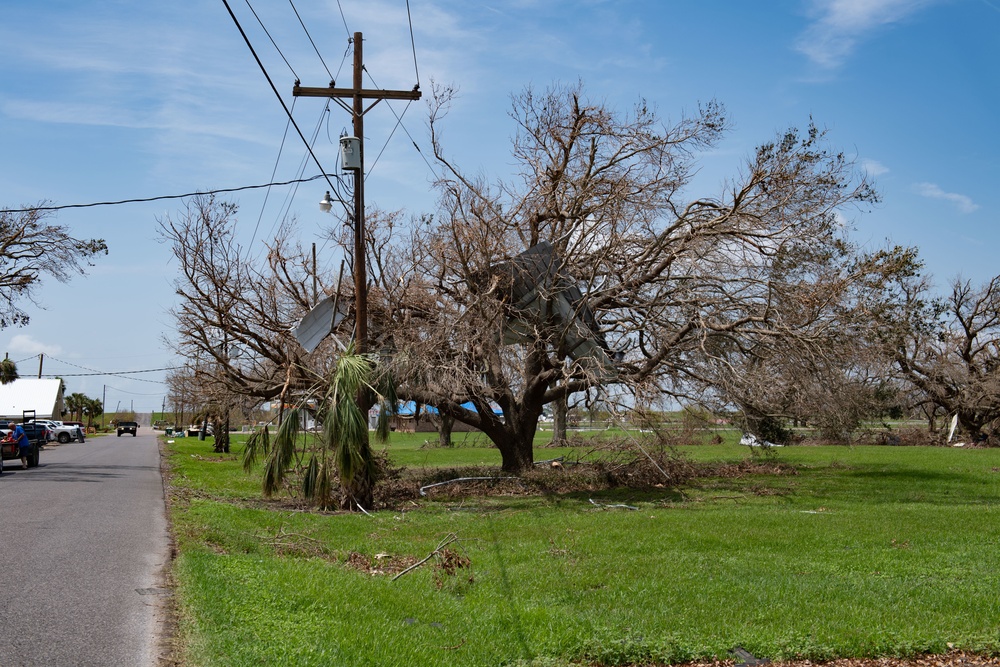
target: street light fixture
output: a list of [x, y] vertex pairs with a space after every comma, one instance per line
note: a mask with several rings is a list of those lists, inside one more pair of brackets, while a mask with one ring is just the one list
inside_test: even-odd
[[319, 203], [320, 210], [324, 212], [330, 212], [333, 206], [334, 201], [331, 197], [331, 192], [327, 190], [323, 198]]

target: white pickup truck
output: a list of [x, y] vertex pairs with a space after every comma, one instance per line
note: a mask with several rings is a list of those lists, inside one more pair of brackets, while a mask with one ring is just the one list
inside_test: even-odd
[[60, 443], [64, 444], [74, 440], [81, 442], [85, 442], [85, 436], [83, 430], [78, 426], [71, 426], [63, 424], [61, 421], [51, 420], [42, 420], [36, 419], [35, 422], [44, 425], [51, 431], [54, 440], [56, 440]]

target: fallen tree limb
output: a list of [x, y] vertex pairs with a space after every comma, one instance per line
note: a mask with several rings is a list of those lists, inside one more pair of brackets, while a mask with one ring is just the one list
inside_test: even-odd
[[609, 508], [623, 508], [636, 511], [640, 508], [624, 504], [605, 504], [596, 502], [592, 499], [588, 499], [591, 504], [598, 507]]
[[416, 563], [408, 567], [393, 577], [391, 581], [395, 581], [404, 575], [422, 565], [441, 552], [445, 547], [459, 539], [454, 533], [449, 533], [447, 537], [429, 554], [424, 558]]
[[426, 489], [443, 485], [467, 481], [491, 481], [514, 480], [520, 479], [516, 477], [463, 477], [427, 485], [419, 488], [419, 495], [426, 496]]

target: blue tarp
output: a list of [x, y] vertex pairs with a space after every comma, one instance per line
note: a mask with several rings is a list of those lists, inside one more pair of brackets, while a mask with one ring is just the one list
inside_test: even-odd
[[[400, 402], [398, 410], [398, 415], [403, 416], [414, 416], [416, 408], [415, 402], [411, 401]], [[438, 414], [437, 408], [427, 405], [421, 405], [421, 415], [428, 414], [434, 415]], [[472, 402], [465, 402], [460, 406], [473, 412], [478, 412]], [[498, 416], [502, 416], [502, 411], [499, 407], [494, 405], [493, 410], [494, 414]]]

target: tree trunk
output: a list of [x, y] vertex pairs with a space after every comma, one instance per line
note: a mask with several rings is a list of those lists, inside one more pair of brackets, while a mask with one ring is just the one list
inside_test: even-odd
[[533, 441], [540, 412], [540, 407], [537, 413], [526, 417], [522, 414], [509, 415], [509, 422], [500, 422], [497, 429], [484, 430], [501, 452], [503, 472], [518, 473], [533, 468]]
[[557, 399], [553, 403], [553, 416], [554, 414], [552, 444], [561, 446], [566, 444], [567, 440], [568, 399], [568, 395]]
[[217, 453], [230, 453], [230, 444], [229, 423], [228, 419], [215, 423], [213, 427], [214, 433], [214, 451]]
[[959, 414], [958, 425], [968, 436], [969, 440], [975, 443], [981, 441], [982, 431], [982, 424], [975, 413], [968, 414], [964, 414], [960, 410]]
[[922, 407], [926, 416], [928, 424], [928, 432], [932, 434], [936, 431], [936, 425], [935, 412], [937, 408], [936, 405], [929, 409], [925, 406]]
[[499, 447], [501, 452], [502, 460], [502, 471], [512, 473], [519, 473], [533, 468], [533, 443], [530, 437], [526, 439], [512, 435], [503, 447]]
[[356, 471], [352, 479], [348, 481], [341, 477], [341, 510], [356, 511], [360, 509], [364, 511], [371, 511], [374, 507], [374, 491], [375, 481], [372, 474], [372, 452], [370, 448], [367, 431], [365, 433], [363, 442], [355, 443], [359, 446], [364, 463], [361, 469]]
[[444, 447], [452, 447], [452, 442], [451, 437], [453, 428], [455, 421], [454, 417], [444, 414], [440, 414], [440, 424], [438, 429], [439, 435], [439, 446]]
[[341, 501], [341, 510], [356, 511], [360, 509], [367, 511], [371, 511], [374, 505], [373, 496], [373, 484], [362, 475], [356, 480], [352, 484], [343, 486], [343, 495]]
[[227, 453], [230, 451], [229, 436], [228, 432], [216, 432], [214, 436], [214, 446], [213, 451], [217, 453]]

